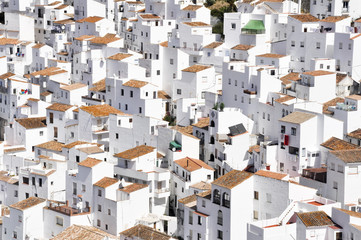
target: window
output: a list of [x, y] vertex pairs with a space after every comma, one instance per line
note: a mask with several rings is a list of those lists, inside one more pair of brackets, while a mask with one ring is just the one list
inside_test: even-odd
[[223, 192], [223, 196], [222, 200], [223, 206], [227, 207], [228, 209], [230, 206], [230, 198], [229, 194], [225, 192], [224, 194]]
[[335, 180], [333, 183], [333, 189], [338, 189], [338, 184]]
[[219, 206], [220, 202], [220, 194], [219, 190], [215, 189], [213, 192], [213, 203], [218, 204]]
[[291, 135], [296, 136], [296, 128], [292, 127], [291, 130]]
[[173, 65], [174, 61], [173, 59], [170, 59], [170, 65]]
[[193, 223], [193, 212], [189, 211], [189, 224], [192, 225]]
[[29, 178], [25, 177], [23, 177], [23, 184], [29, 184]]
[[43, 136], [43, 131], [40, 131], [39, 134], [41, 136]]
[[181, 91], [182, 93], [181, 89], [177, 89], [177, 94], [180, 95], [181, 95]]
[[82, 192], [85, 192], [86, 190], [86, 185], [82, 184]]
[[343, 43], [341, 41], [339, 44], [339, 49], [343, 49]]
[[330, 168], [330, 170], [333, 170], [334, 172], [335, 168], [335, 163], [331, 163]]
[[17, 232], [15, 231], [13, 231], [13, 238], [16, 239], [17, 239]]
[[76, 162], [79, 163], [80, 161], [80, 156], [76, 156]]
[[340, 173], [341, 173], [345, 172], [343, 170], [343, 166], [342, 165], [338, 165], [337, 171]]
[[98, 189], [98, 196], [101, 197], [102, 195], [102, 190]]
[[266, 198], [268, 203], [271, 203], [272, 201], [272, 197], [270, 193], [266, 193]]
[[304, 46], [304, 42], [300, 42], [300, 47], [303, 48]]
[[281, 128], [281, 133], [285, 133], [286, 127], [282, 125]]
[[321, 48], [321, 44], [322, 43], [318, 42], [316, 44], [316, 49], [320, 49]]
[[119, 139], [119, 134], [117, 132], [115, 135], [116, 140], [117, 139]]
[[98, 204], [98, 212], [102, 212], [101, 205]]
[[98, 218], [97, 222], [97, 226], [100, 227], [101, 226], [101, 222]]
[[291, 41], [291, 47], [295, 47], [295, 41]]
[[18, 191], [16, 189], [14, 192], [14, 197], [18, 197]]
[[299, 148], [289, 146], [289, 154], [298, 155], [299, 153]]
[[121, 89], [121, 96], [124, 96], [124, 89]]
[[130, 91], [130, 97], [133, 97], [133, 91]]
[[200, 216], [198, 216], [198, 225], [202, 225], [202, 217]]
[[49, 119], [50, 123], [53, 123], [53, 113], [49, 113]]
[[223, 239], [223, 232], [220, 230], [218, 230], [217, 233], [217, 238], [219, 239]]
[[18, 221], [21, 222], [22, 222], [22, 215], [19, 215], [18, 217]]
[[236, 24], [235, 23], [231, 23], [231, 29], [236, 29]]
[[39, 187], [42, 187], [42, 178], [39, 178]]
[[218, 211], [217, 224], [222, 226], [223, 224], [223, 214], [221, 210]]
[[142, 112], [142, 107], [139, 107], [139, 114], [143, 113]]
[[202, 200], [202, 207], [206, 207], [206, 203], [205, 200]]
[[259, 199], [259, 195], [258, 191], [254, 191], [254, 199], [257, 200]]
[[258, 211], [253, 210], [255, 211], [253, 211], [253, 216], [254, 220], [258, 220]]
[[60, 226], [63, 226], [63, 218], [57, 216], [56, 219], [56, 224]]

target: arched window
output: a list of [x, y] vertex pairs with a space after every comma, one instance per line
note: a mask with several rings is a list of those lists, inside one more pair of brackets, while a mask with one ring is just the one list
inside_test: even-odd
[[222, 226], [223, 224], [223, 214], [221, 210], [219, 210], [218, 213], [217, 220], [217, 224]]
[[215, 142], [215, 140], [213, 136], [211, 136], [210, 140], [210, 144], [214, 144]]
[[230, 198], [228, 193], [223, 193], [222, 202], [223, 206], [228, 207], [229, 209], [230, 205]]
[[215, 127], [215, 122], [212, 120], [210, 124], [210, 127]]
[[220, 194], [219, 190], [215, 189], [213, 192], [213, 203], [221, 205], [220, 204]]

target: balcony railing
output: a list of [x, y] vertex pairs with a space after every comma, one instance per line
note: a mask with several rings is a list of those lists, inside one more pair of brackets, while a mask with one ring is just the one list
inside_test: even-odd
[[48, 208], [54, 211], [70, 216], [85, 214], [89, 214], [91, 211], [91, 207], [87, 207], [83, 209], [77, 209], [70, 207], [65, 204], [59, 203], [49, 203], [49, 204]]
[[356, 111], [357, 109], [355, 105], [347, 105], [343, 103], [337, 103], [336, 105], [336, 109], [347, 111]]

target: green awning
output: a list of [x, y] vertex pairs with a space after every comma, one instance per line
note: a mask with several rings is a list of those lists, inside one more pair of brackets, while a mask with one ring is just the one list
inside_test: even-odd
[[181, 147], [181, 145], [174, 141], [170, 142], [170, 147], [173, 148], [180, 149]]
[[265, 28], [264, 24], [262, 20], [250, 20], [242, 29], [242, 30], [246, 30], [247, 32], [247, 30], [260, 31], [264, 31], [265, 29]]

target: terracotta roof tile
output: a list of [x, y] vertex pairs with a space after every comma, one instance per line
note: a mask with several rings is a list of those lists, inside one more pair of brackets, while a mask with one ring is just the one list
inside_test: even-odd
[[59, 10], [63, 9], [67, 7], [69, 7], [69, 5], [65, 4], [61, 4], [63, 5], [60, 5], [54, 8], [54, 9]]
[[188, 204], [192, 202], [195, 202], [197, 199], [197, 195], [195, 194], [188, 196], [178, 200], [179, 203], [184, 204]]
[[105, 92], [106, 90], [106, 79], [103, 79], [95, 83], [93, 83], [93, 87], [89, 89], [89, 91], [100, 92]]
[[129, 57], [134, 56], [131, 54], [122, 53], [118, 53], [109, 57], [108, 58], [108, 59], [113, 60], [121, 61], [122, 60]]
[[197, 127], [203, 129], [207, 129], [209, 125], [210, 121], [210, 118], [208, 117], [206, 118], [200, 118], [197, 123], [191, 125], [194, 127]]
[[317, 70], [315, 71], [305, 72], [301, 74], [306, 75], [317, 76], [321, 76], [334, 74], [336, 73], [322, 70]]
[[168, 47], [168, 41], [165, 41], [159, 44], [159, 45], [163, 47]]
[[115, 154], [114, 156], [120, 158], [131, 160], [138, 157], [148, 154], [154, 151], [155, 149], [154, 147], [143, 145], [141, 145], [134, 148]]
[[81, 106], [80, 109], [90, 114], [95, 117], [102, 117], [109, 116], [109, 114], [124, 114], [124, 113], [107, 104], [103, 104], [103, 105], [83, 106]]
[[70, 18], [71, 19], [66, 19], [54, 21], [55, 24], [72, 24], [76, 22], [74, 20]]
[[336, 151], [341, 150], [345, 150], [356, 149], [360, 147], [356, 145], [343, 140], [335, 137], [332, 137], [320, 145], [331, 150], [335, 150]]
[[208, 190], [197, 194], [197, 196], [208, 199], [212, 198], [211, 197], [211, 190]]
[[82, 18], [84, 19], [77, 20], [77, 22], [82, 23], [84, 22], [93, 23], [97, 22], [105, 18], [97, 16], [89, 16], [91, 17]]
[[296, 124], [300, 124], [309, 120], [317, 116], [315, 115], [310, 113], [300, 112], [292, 112], [292, 113], [280, 119], [279, 121], [292, 123]]
[[251, 153], [254, 151], [258, 153], [260, 152], [260, 145], [252, 145], [254, 146], [250, 146], [248, 152]]
[[361, 128], [358, 128], [358, 129], [351, 132], [346, 135], [350, 137], [353, 138], [360, 139], [361, 141]]
[[98, 159], [87, 157], [89, 158], [87, 158], [79, 163], [78, 165], [81, 166], [91, 168], [102, 162], [103, 161]]
[[148, 19], [159, 19], [161, 18], [157, 15], [153, 14], [140, 14], [139, 16], [144, 19], [150, 20]]
[[164, 233], [158, 231], [150, 227], [143, 225], [139, 224], [120, 233], [121, 236], [125, 236], [125, 237], [141, 239], [163, 240], [167, 240], [171, 239], [171, 236], [169, 236]]
[[280, 104], [285, 104], [285, 102], [295, 99], [296, 98], [288, 95], [281, 97], [275, 100], [275, 102], [282, 103]]
[[94, 184], [94, 186], [95, 186], [102, 188], [106, 188], [118, 182], [119, 182], [119, 180], [115, 178], [105, 177], [103, 178]]
[[44, 199], [36, 197], [30, 197], [26, 199], [11, 205], [9, 206], [12, 208], [14, 208], [22, 211], [37, 205], [46, 201], [46, 199]]
[[117, 38], [115, 34], [108, 34], [103, 37], [96, 37], [89, 40], [92, 44], [106, 45], [107, 44], [120, 40], [120, 39], [118, 36]]
[[196, 64], [196, 65], [191, 66], [182, 70], [184, 72], [190, 72], [194, 73], [202, 71], [207, 69], [211, 67], [212, 66], [200, 65]]
[[54, 93], [50, 92], [51, 91], [45, 91], [41, 93], [40, 92], [40, 96], [48, 96]]
[[336, 98], [335, 98], [323, 104], [323, 113], [326, 114], [332, 114], [334, 113], [330, 111], [329, 112], [328, 107], [332, 106], [336, 106], [338, 102], [339, 103], [344, 103], [344, 99], [339, 97], [338, 97]]
[[137, 80], [130, 80], [128, 81], [124, 83], [123, 82], [123, 86], [135, 88], [141, 88], [147, 85], [148, 83], [148, 82]]
[[95, 38], [95, 35], [84, 35], [74, 38], [75, 40], [80, 41], [87, 41], [93, 39], [91, 38]]
[[209, 49], [213, 49], [218, 47], [224, 44], [222, 43], [224, 42], [213, 42], [203, 47], [204, 48]]
[[60, 103], [55, 103], [51, 105], [46, 108], [48, 110], [59, 111], [64, 112], [68, 110], [74, 106]]
[[84, 87], [88, 87], [87, 86], [86, 84], [79, 83], [76, 83], [66, 86], [61, 87], [62, 90], [70, 91], [79, 89]]
[[102, 153], [104, 152], [104, 150], [97, 146], [91, 146], [93, 147], [88, 147], [78, 148], [78, 150], [85, 153], [89, 155], [91, 154]]
[[102, 240], [106, 239], [113, 240], [118, 239], [117, 237], [109, 234], [97, 228], [90, 226], [89, 226], [72, 225], [63, 231], [53, 238], [50, 240], [81, 240], [85, 239], [98, 240]]
[[28, 129], [43, 128], [47, 126], [46, 123], [46, 117], [38, 117], [34, 118], [30, 118], [16, 119], [15, 121], [25, 128]]
[[361, 100], [361, 95], [357, 95], [353, 94], [355, 95], [350, 95], [346, 97], [344, 98], [346, 98], [358, 101]]
[[247, 51], [252, 48], [256, 46], [250, 45], [239, 44], [231, 48], [234, 50], [240, 50]]
[[329, 216], [323, 211], [315, 211], [313, 212], [306, 212], [302, 213], [300, 212], [295, 214], [300, 218], [300, 219], [306, 227], [313, 227], [326, 226], [330, 226], [335, 225], [335, 224]]
[[331, 151], [329, 152], [338, 158], [346, 163], [360, 163], [361, 161], [361, 149], [353, 149], [349, 150], [345, 150]]
[[286, 55], [276, 54], [271, 53], [267, 53], [265, 54], [257, 55], [257, 57], [273, 58], [281, 58], [286, 57]]
[[36, 145], [36, 147], [45, 149], [55, 151], [61, 152], [62, 150], [62, 146], [63, 148], [64, 144], [56, 141], [48, 141], [50, 142], [46, 142], [41, 144]]
[[301, 80], [300, 75], [300, 74], [296, 72], [292, 72], [288, 74], [280, 78], [280, 79], [284, 85], [292, 84], [291, 83], [292, 81], [296, 81]]
[[67, 71], [58, 67], [48, 67], [50, 68], [46, 68], [42, 70], [34, 72], [29, 75], [33, 76], [51, 76], [63, 73], [66, 73]]
[[333, 23], [343, 20], [347, 18], [349, 18], [349, 16], [329, 16], [325, 18], [319, 21], [322, 22], [333, 22]]
[[203, 168], [214, 171], [214, 169], [210, 166], [208, 165], [204, 162], [198, 159], [188, 158], [190, 157], [186, 157], [175, 161], [173, 162], [175, 163], [184, 169], [190, 172], [192, 172], [200, 169]]
[[171, 98], [165, 91], [161, 90], [159, 92], [158, 90], [157, 97], [159, 98], [167, 100], [171, 99]]
[[38, 49], [39, 49], [46, 45], [46, 44], [39, 43], [35, 45], [31, 48]]
[[7, 73], [0, 75], [0, 79], [4, 79], [2, 80], [15, 76], [15, 74], [10, 72], [7, 72]]
[[15, 45], [21, 43], [21, 41], [17, 40], [19, 39], [5, 38], [0, 38], [0, 45]]
[[291, 17], [301, 22], [318, 22], [319, 20], [319, 19], [309, 14], [301, 14], [297, 15], [288, 15]]
[[35, 102], [39, 102], [40, 100], [41, 99], [31, 98], [26, 99], [29, 101]]
[[86, 144], [97, 144], [95, 143], [91, 143], [83, 141], [74, 141], [74, 142], [67, 144], [62, 147], [69, 149], [70, 149], [76, 146]]
[[129, 185], [119, 189], [119, 191], [122, 191], [127, 193], [131, 193], [147, 187], [149, 186], [146, 184], [133, 183]]
[[203, 7], [201, 6], [203, 5], [189, 5], [185, 7], [181, 10], [188, 11], [195, 11]]
[[233, 170], [220, 177], [216, 180], [212, 182], [212, 184], [223, 187], [229, 189], [231, 189], [235, 187], [252, 176], [253, 176], [253, 174], [245, 171]]
[[195, 139], [200, 140], [197, 137], [193, 136], [193, 126], [184, 126], [186, 127], [178, 126], [179, 125], [170, 127], [172, 129], [177, 131], [182, 134]]
[[347, 77], [347, 74], [337, 73], [336, 76], [336, 83], [338, 84], [339, 83]]
[[24, 147], [19, 147], [15, 148], [12, 148], [4, 149], [4, 153], [8, 154], [9, 153], [21, 152], [26, 151], [26, 148]]
[[192, 27], [209, 27], [212, 26], [208, 24], [203, 22], [184, 22], [182, 23]]
[[256, 172], [255, 175], [261, 176], [263, 177], [272, 178], [277, 180], [281, 180], [287, 176], [287, 174], [285, 174], [274, 172], [264, 170], [260, 170]]
[[210, 190], [211, 188], [211, 184], [207, 182], [202, 181], [197, 183], [196, 183], [190, 186], [190, 187], [201, 190]]
[[353, 217], [361, 218], [361, 212], [357, 212], [344, 209], [338, 208], [336, 208], [336, 209], [345, 213]]

